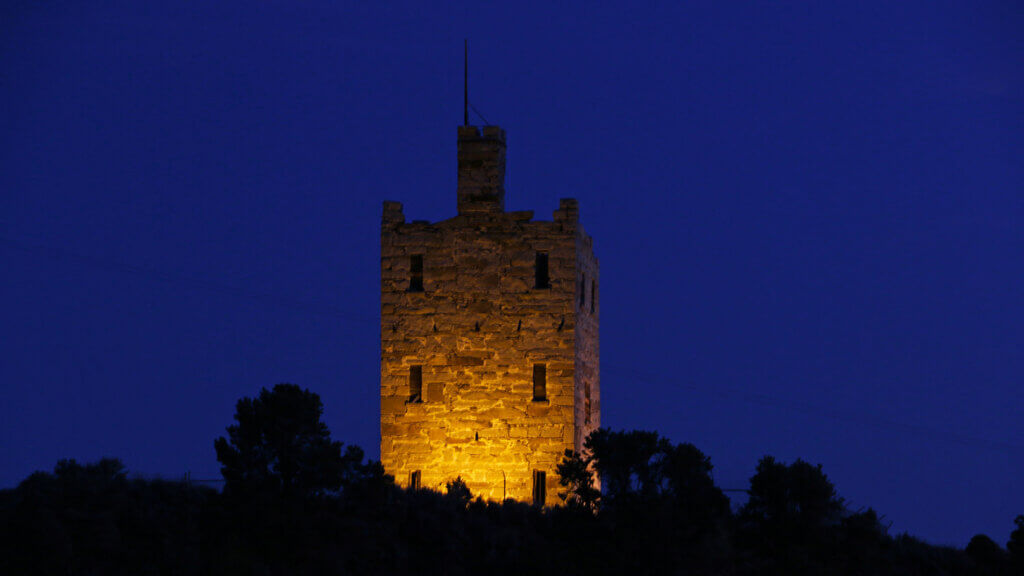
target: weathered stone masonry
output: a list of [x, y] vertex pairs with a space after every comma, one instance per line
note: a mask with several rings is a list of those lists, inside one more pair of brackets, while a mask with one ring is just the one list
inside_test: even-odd
[[[461, 126], [458, 132], [458, 215], [440, 222], [406, 221], [399, 202], [384, 202], [381, 244], [381, 459], [386, 471], [407, 487], [417, 471], [421, 487], [439, 489], [460, 475], [475, 495], [530, 501], [534, 496], [536, 471], [544, 472], [544, 502], [557, 505], [559, 488], [556, 467], [567, 448], [579, 450], [586, 435], [600, 425], [599, 339], [599, 268], [590, 240], [579, 223], [577, 201], [563, 198], [551, 221], [532, 221], [533, 212], [504, 212], [505, 133], [498, 127]], [[541, 398], [534, 399], [535, 365], [542, 365], [547, 382]], [[547, 259], [549, 287], [537, 286], [539, 260]], [[417, 395], [417, 372], [421, 374], [421, 389]]]

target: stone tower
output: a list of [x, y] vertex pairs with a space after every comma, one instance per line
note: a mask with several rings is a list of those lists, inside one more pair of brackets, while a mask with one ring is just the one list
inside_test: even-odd
[[443, 490], [445, 483], [461, 476], [474, 495], [495, 500], [507, 498], [550, 505], [559, 503], [556, 467], [567, 449], [580, 450], [584, 438], [600, 425], [599, 338], [599, 268], [590, 239], [579, 224], [577, 200], [562, 199], [551, 221], [533, 221], [533, 211], [504, 211], [505, 133], [500, 127], [458, 127], [457, 215], [441, 222], [406, 221], [400, 202], [384, 202], [381, 235], [381, 462], [400, 485]]

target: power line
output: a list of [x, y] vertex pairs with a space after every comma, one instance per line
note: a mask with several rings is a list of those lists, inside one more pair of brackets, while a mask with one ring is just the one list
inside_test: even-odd
[[[908, 422], [900, 422], [873, 415], [860, 414], [846, 410], [827, 408], [803, 402], [783, 400], [763, 393], [755, 393], [722, 387], [717, 385], [712, 387], [700, 387], [695, 384], [682, 382], [678, 386], [726, 397], [739, 397], [748, 402], [756, 402], [830, 420], [842, 420], [880, 428], [897, 429], [908, 429], [934, 436], [943, 436], [952, 441], [968, 444], [978, 445], [1010, 452], [1024, 453], [1024, 447], [1016, 444], [967, 435], [951, 433], [945, 430]], [[638, 369], [604, 364], [604, 368], [626, 373], [649, 384], [657, 385], [660, 381]]]
[[472, 111], [483, 121], [486, 126], [490, 126], [491, 125], [489, 121], [477, 110], [477, 108], [470, 103], [469, 106]]
[[[220, 294], [256, 300], [276, 306], [306, 313], [329, 315], [350, 321], [378, 325], [378, 319], [354, 315], [330, 304], [297, 300], [270, 293], [255, 291], [213, 282], [193, 277], [169, 274], [141, 266], [99, 258], [43, 244], [32, 244], [0, 235], [0, 241], [12, 248], [29, 253], [40, 254], [56, 260], [72, 259], [97, 268], [136, 275], [174, 284], [180, 284]], [[784, 400], [765, 394], [726, 388], [717, 386], [707, 388], [684, 382], [677, 385], [691, 389], [715, 394], [724, 397], [739, 397], [746, 401], [771, 405], [792, 411], [832, 420], [842, 420], [864, 424], [878, 428], [907, 429], [947, 438], [954, 441], [1014, 452], [1024, 452], [1024, 446], [990, 439], [954, 433], [914, 423], [895, 421], [873, 415], [866, 415], [804, 403]], [[622, 372], [650, 384], [659, 384], [659, 379], [638, 369], [606, 364], [604, 368]]]
[[334, 305], [317, 302], [309, 302], [285, 297], [275, 294], [251, 290], [214, 282], [199, 278], [165, 273], [142, 266], [109, 260], [43, 244], [30, 244], [8, 237], [0, 236], [0, 242], [12, 248], [28, 253], [39, 254], [57, 260], [74, 260], [96, 268], [144, 277], [167, 283], [183, 285], [215, 293], [254, 300], [280, 307], [307, 313], [330, 315], [350, 321], [378, 324], [378, 319], [354, 315]]

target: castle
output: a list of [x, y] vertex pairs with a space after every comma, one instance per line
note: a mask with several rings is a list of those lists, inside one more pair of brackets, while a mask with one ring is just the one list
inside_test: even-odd
[[559, 488], [556, 467], [567, 449], [580, 450], [586, 436], [600, 425], [599, 339], [599, 267], [589, 238], [579, 223], [577, 200], [562, 199], [551, 221], [533, 221], [533, 211], [505, 212], [504, 200], [506, 137], [501, 127], [464, 125], [458, 128], [457, 215], [441, 222], [406, 221], [400, 202], [384, 202], [381, 232], [381, 463], [401, 486], [443, 490], [446, 483], [460, 476], [474, 495], [494, 500], [514, 499], [542, 505], [557, 504]]

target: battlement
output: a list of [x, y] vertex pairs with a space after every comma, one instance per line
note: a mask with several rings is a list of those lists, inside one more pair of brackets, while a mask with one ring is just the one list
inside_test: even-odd
[[[535, 213], [531, 210], [527, 210], [507, 212], [477, 212], [477, 214], [487, 214], [491, 217], [487, 221], [492, 221], [496, 218], [523, 224], [557, 223], [560, 230], [571, 230], [578, 224], [579, 214], [578, 201], [573, 198], [562, 198], [559, 203], [559, 207], [552, 212], [552, 220], [534, 220]], [[394, 201], [383, 201], [382, 225], [386, 228], [390, 228], [400, 225], [407, 224], [424, 225], [422, 224], [437, 225], [447, 222], [456, 223], [457, 217], [434, 223], [424, 220], [413, 220], [407, 223], [402, 203]]]
[[405, 223], [405, 218], [402, 203], [394, 201], [385, 201], [383, 204], [383, 210], [382, 223], [386, 226]]
[[476, 139], [487, 140], [498, 140], [504, 144], [506, 140], [506, 133], [501, 127], [492, 125], [481, 126], [467, 125], [458, 126], [458, 136], [460, 141], [467, 141]]

